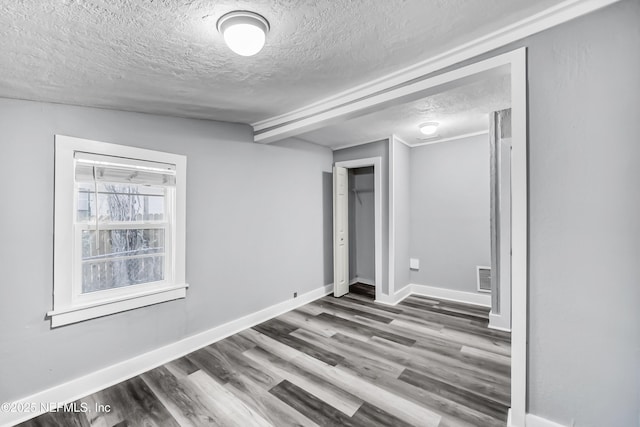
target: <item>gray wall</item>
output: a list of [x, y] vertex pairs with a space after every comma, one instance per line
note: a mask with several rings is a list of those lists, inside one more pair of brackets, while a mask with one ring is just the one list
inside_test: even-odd
[[411, 270], [411, 283], [440, 287], [454, 290], [477, 293], [476, 266], [490, 266], [490, 196], [489, 149], [488, 134], [463, 139], [411, 148], [410, 162], [411, 188], [410, 194], [411, 204], [410, 223], [411, 227], [410, 246], [411, 257], [420, 259], [420, 270]]
[[622, 2], [527, 39], [523, 44], [528, 47], [529, 113], [530, 258], [529, 411], [566, 425], [587, 426], [629, 427], [640, 424], [640, 166], [640, 1]]
[[410, 274], [409, 263], [412, 232], [410, 221], [411, 207], [412, 202], [411, 195], [412, 184], [411, 179], [411, 161], [412, 149], [393, 137], [392, 165], [393, 181], [393, 220], [394, 228], [393, 232], [394, 238], [394, 282], [393, 289], [397, 292], [412, 282]]
[[350, 279], [358, 278], [373, 283], [375, 279], [375, 224], [374, 187], [374, 167], [363, 167], [349, 170], [349, 189], [358, 191], [357, 197], [353, 190], [349, 192], [349, 234], [350, 264]]
[[[250, 126], [22, 101], [0, 99], [0, 149], [2, 190], [0, 264], [3, 294], [0, 303], [0, 401], [11, 401], [116, 363], [291, 298], [294, 290], [302, 294], [326, 284], [327, 259], [325, 249], [327, 225], [326, 175], [330, 176], [332, 157], [331, 150], [304, 143], [270, 146], [253, 144]], [[52, 309], [54, 133], [185, 154], [188, 158], [187, 187], [187, 280], [190, 285], [187, 298], [96, 319], [51, 330], [44, 313]]]
[[333, 151], [333, 158], [334, 162], [374, 157], [381, 157], [382, 161], [381, 173], [382, 183], [381, 195], [382, 213], [382, 273], [381, 286], [383, 294], [388, 294], [389, 256], [389, 152], [389, 140], [383, 140], [354, 147]]
[[452, 69], [521, 47], [527, 46], [528, 77], [529, 235], [528, 412], [570, 426], [574, 420], [576, 427], [627, 427], [640, 425], [640, 278], [640, 194], [638, 190], [640, 179], [640, 119], [640, 1], [624, 0], [605, 8], [447, 69]]

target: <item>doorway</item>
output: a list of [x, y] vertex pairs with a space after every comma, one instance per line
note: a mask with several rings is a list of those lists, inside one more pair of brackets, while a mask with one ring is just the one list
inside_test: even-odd
[[[337, 150], [359, 144], [344, 145], [349, 141], [375, 141], [377, 137], [369, 132], [371, 128], [363, 125], [360, 119], [382, 109], [398, 106], [462, 85], [505, 72], [509, 74], [511, 117], [510, 163], [511, 247], [511, 323], [511, 415], [513, 423], [518, 423], [524, 419], [526, 405], [527, 339], [527, 222], [527, 165], [526, 104], [527, 100], [526, 85], [526, 50], [522, 48], [433, 76], [425, 76], [397, 88], [390, 89], [383, 94], [373, 96], [351, 106], [353, 111], [340, 113], [344, 123], [351, 122], [351, 127], [334, 125], [336, 119], [320, 118], [312, 125], [317, 129], [323, 125], [335, 127], [322, 139], [329, 142], [333, 136], [335, 142], [326, 144]], [[401, 186], [396, 184], [398, 174], [402, 175], [402, 168], [395, 168], [393, 162], [389, 162], [388, 190], [389, 206], [388, 224], [384, 226], [388, 233], [388, 260], [385, 254], [385, 275], [382, 286], [384, 294], [380, 292], [380, 279], [376, 278], [377, 289], [376, 301], [383, 295], [388, 301], [380, 301], [393, 304], [412, 293], [419, 293], [421, 289], [413, 284], [405, 285], [402, 281], [398, 281], [393, 270], [396, 264], [397, 236], [393, 231], [395, 226], [393, 211]], [[350, 131], [362, 130], [358, 138], [347, 138]], [[393, 157], [393, 150], [403, 144], [390, 144], [389, 157]], [[314, 141], [312, 132], [303, 135], [305, 139]], [[403, 263], [405, 258], [401, 256], [398, 262]], [[472, 131], [465, 136], [475, 135]], [[446, 137], [439, 142], [448, 141]], [[425, 144], [432, 143], [426, 139]]]
[[[382, 184], [381, 169], [382, 161], [381, 157], [374, 157], [347, 161], [336, 162], [334, 168], [334, 228], [333, 232], [335, 245], [334, 256], [334, 296], [339, 297], [347, 293], [351, 284], [361, 279], [367, 285], [374, 286], [376, 299], [381, 295], [382, 263], [382, 204], [380, 191]], [[356, 225], [358, 203], [362, 203], [361, 208], [362, 217]], [[363, 231], [368, 229], [358, 242], [358, 224]], [[366, 206], [372, 201], [372, 212], [365, 213]], [[361, 259], [358, 263], [358, 247], [361, 252]], [[350, 210], [353, 215], [350, 222]], [[371, 249], [373, 249], [373, 256], [371, 259]], [[352, 185], [348, 185], [351, 177]], [[373, 277], [363, 277], [372, 274]], [[357, 181], [356, 176], [362, 177]], [[372, 213], [373, 218], [367, 217]], [[373, 265], [368, 264], [372, 259]], [[369, 233], [373, 229], [373, 236]], [[373, 242], [373, 248], [369, 247]]]

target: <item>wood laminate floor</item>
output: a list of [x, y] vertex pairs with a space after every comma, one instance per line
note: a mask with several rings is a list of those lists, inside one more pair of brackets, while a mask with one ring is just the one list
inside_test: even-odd
[[[328, 296], [194, 352], [184, 357], [75, 402], [77, 408], [87, 407], [89, 411], [46, 413], [21, 425], [27, 426], [223, 426], [398, 426], [505, 426], [510, 396], [510, 334], [488, 329], [488, 309], [411, 295], [395, 307], [373, 303], [373, 288], [358, 284], [351, 287], [351, 293], [339, 299]], [[111, 405], [110, 412], [95, 412], [96, 404]]]

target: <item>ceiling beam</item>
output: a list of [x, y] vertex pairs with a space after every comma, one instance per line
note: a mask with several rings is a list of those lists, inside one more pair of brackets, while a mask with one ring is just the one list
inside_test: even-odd
[[[402, 92], [403, 88], [413, 87], [416, 81], [445, 68], [488, 52], [614, 3], [620, 0], [566, 0], [541, 12], [433, 57], [379, 78], [339, 93], [320, 101], [287, 113], [253, 123], [254, 133], [254, 141], [260, 143], [270, 143], [356, 117], [390, 105], [389, 91]], [[426, 91], [421, 97], [430, 95]]]

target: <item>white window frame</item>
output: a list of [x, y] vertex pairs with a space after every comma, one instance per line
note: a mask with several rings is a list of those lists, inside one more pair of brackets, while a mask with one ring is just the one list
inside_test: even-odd
[[[186, 297], [185, 257], [186, 247], [186, 156], [60, 135], [55, 135], [55, 166], [54, 286], [53, 310], [47, 313], [51, 320], [51, 326], [56, 327], [163, 302]], [[168, 219], [166, 223], [139, 223], [143, 228], [165, 228], [165, 233], [165, 280], [117, 288], [85, 294], [80, 293], [81, 246], [81, 233], [84, 226], [76, 221], [75, 152], [88, 153], [158, 163], [175, 165], [176, 185], [167, 194]], [[112, 224], [108, 228], [118, 227]]]

